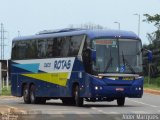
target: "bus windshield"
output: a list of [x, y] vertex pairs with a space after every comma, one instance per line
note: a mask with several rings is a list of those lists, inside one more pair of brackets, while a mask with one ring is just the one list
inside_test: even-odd
[[[140, 41], [139, 40], [125, 39], [94, 39], [93, 42], [92, 46], [95, 51], [96, 49], [96, 61], [93, 61], [93, 71], [95, 71], [99, 73], [129, 73], [133, 74], [142, 72], [142, 54], [138, 51], [140, 51], [142, 46]], [[138, 54], [139, 53], [141, 54]]]

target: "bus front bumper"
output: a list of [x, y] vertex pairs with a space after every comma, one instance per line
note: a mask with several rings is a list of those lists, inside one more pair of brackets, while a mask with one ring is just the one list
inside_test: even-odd
[[110, 98], [116, 98], [114, 99], [119, 98], [125, 97], [134, 98], [141, 98], [143, 94], [143, 86], [94, 86], [94, 88], [92, 90], [91, 97], [94, 98], [105, 98], [103, 97]]

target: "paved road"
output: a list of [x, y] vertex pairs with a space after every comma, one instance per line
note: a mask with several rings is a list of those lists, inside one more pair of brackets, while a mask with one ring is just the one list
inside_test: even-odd
[[22, 98], [10, 97], [0, 97], [0, 112], [3, 113], [9, 111], [9, 112], [14, 110], [25, 114], [25, 113], [38, 114], [60, 114], [58, 115], [67, 114], [88, 114], [86, 115], [95, 114], [136, 114], [145, 114], [152, 113], [156, 114], [156, 113], [160, 114], [160, 96], [157, 95], [145, 94], [144, 93], [143, 98], [139, 99], [137, 99], [133, 98], [133, 99], [128, 98], [127, 97], [126, 102], [124, 107], [118, 107], [116, 101], [112, 102], [94, 102], [96, 103], [90, 102], [86, 102], [84, 103], [84, 107], [66, 106], [64, 106], [60, 100], [51, 100], [47, 101], [47, 103], [43, 105], [24, 104]]
[[[36, 105], [30, 104], [24, 104], [22, 98], [10, 97], [0, 97], [0, 116], [0, 120], [2, 119], [1, 117], [1, 114], [5, 114], [8, 113], [12, 115], [12, 113], [24, 114], [23, 116], [18, 116], [19, 119], [22, 120], [25, 116], [25, 114], [29, 114], [26, 119], [33, 120], [37, 119], [42, 120], [54, 120], [58, 119], [56, 120], [79, 120], [83, 119], [92, 120], [102, 119], [104, 120], [108, 119], [115, 120], [124, 120], [123, 115], [124, 114], [159, 114], [158, 120], [159, 118], [160, 120], [160, 96], [158, 95], [154, 95], [145, 93], [141, 99], [132, 99], [126, 98], [126, 102], [124, 107], [118, 107], [116, 101], [112, 102], [94, 102], [96, 103], [90, 102], [85, 102], [83, 107], [68, 106], [64, 106], [60, 100], [48, 100], [46, 104], [42, 105], [34, 104]], [[6, 118], [3, 118], [8, 120], [8, 116], [7, 115]], [[136, 120], [136, 116], [134, 116], [135, 118]], [[2, 116], [2, 117], [6, 117], [4, 116]]]

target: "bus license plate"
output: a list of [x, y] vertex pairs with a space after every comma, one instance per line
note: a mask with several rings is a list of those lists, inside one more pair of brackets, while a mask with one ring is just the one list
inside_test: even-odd
[[124, 91], [124, 88], [116, 88], [116, 91]]
[[123, 80], [133, 80], [135, 78], [131, 77], [124, 77]]

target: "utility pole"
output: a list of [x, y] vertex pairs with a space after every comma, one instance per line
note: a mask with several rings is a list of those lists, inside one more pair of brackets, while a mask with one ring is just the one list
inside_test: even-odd
[[135, 13], [134, 15], [138, 16], [138, 36], [140, 36], [140, 21], [141, 17], [140, 19], [140, 14]]
[[114, 23], [118, 24], [118, 30], [120, 30], [120, 22], [116, 22], [118, 21], [114, 22]]
[[[1, 23], [0, 26], [0, 55], [1, 53], [0, 58], [2, 60], [4, 60], [4, 54], [5, 56], [4, 52], [5, 54], [5, 48], [3, 47], [7, 46], [5, 44], [5, 38], [6, 40], [5, 36], [5, 32], [8, 32], [6, 31], [5, 31], [3, 23]], [[6, 72], [7, 76], [6, 82], [7, 86], [7, 90], [9, 85], [8, 76], [8, 60], [6, 61], [7, 63], [7, 69], [3, 69], [2, 66], [2, 62], [0, 62], [0, 92], [2, 92], [2, 84], [3, 76], [2, 72]]]
[[3, 49], [2, 51], [3, 46], [2, 48], [3, 40], [3, 23], [1, 23], [1, 32], [0, 30], [1, 34], [1, 45], [0, 43], [1, 49], [1, 61], [2, 59], [2, 55]]
[[0, 57], [2, 61], [4, 58], [4, 51], [5, 41], [3, 41], [7, 38], [5, 38], [5, 34], [6, 30], [5, 32], [3, 23], [1, 23], [0, 28], [0, 44], [1, 56]]
[[22, 36], [21, 35], [19, 30], [18, 33], [18, 37]]
[[0, 63], [0, 96], [2, 93], [2, 73], [1, 70], [2, 72], [1, 67], [1, 61]]

